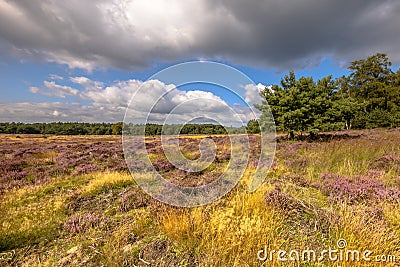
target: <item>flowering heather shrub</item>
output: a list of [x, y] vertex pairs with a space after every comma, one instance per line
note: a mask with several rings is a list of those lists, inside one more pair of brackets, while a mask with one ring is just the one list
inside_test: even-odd
[[384, 212], [382, 208], [383, 207], [379, 207], [374, 206], [370, 207], [367, 207], [365, 211], [369, 219], [369, 221], [371, 221], [375, 222], [384, 220]]
[[99, 213], [103, 212], [110, 207], [110, 203], [116, 203], [120, 196], [116, 193], [107, 194], [100, 197], [91, 195], [81, 195], [81, 193], [77, 191], [67, 198], [63, 206], [64, 206], [69, 215], [80, 213], [78, 214], [82, 214], [87, 211], [96, 212], [94, 213]]
[[0, 145], [0, 154], [2, 157], [0, 164], [0, 191], [14, 187], [32, 183], [37, 184], [47, 181], [51, 177], [63, 175], [77, 175], [90, 172], [106, 170], [117, 171], [128, 170], [123, 156], [122, 145], [120, 142], [106, 142], [106, 141], [90, 143], [85, 143], [81, 140], [67, 139], [66, 140], [54, 142], [36, 142], [32, 140], [28, 140], [21, 142], [10, 141]]
[[175, 168], [168, 160], [161, 158], [159, 159], [158, 159], [154, 162], [153, 163], [154, 168], [158, 171], [165, 172], [167, 172], [173, 170]]
[[[276, 168], [278, 165], [278, 163], [272, 159], [271, 158], [270, 156], [266, 157], [267, 158], [263, 161], [260, 161], [259, 158], [253, 157], [255, 156], [250, 155], [248, 163], [248, 167], [253, 168], [258, 168], [256, 167], [264, 168], [268, 168], [270, 167], [272, 169]], [[272, 160], [272, 164], [271, 162]]]
[[76, 233], [85, 232], [92, 228], [105, 225], [104, 224], [104, 220], [97, 215], [93, 213], [86, 213], [82, 214], [74, 215], [65, 222], [63, 229], [68, 231], [72, 233]]
[[400, 176], [399, 176], [394, 180], [396, 181], [394, 181], [397, 186], [400, 187]]
[[375, 168], [384, 170], [388, 170], [392, 168], [395, 168], [396, 170], [400, 170], [400, 157], [397, 156], [393, 153], [389, 153], [376, 159], [372, 163], [372, 164]]
[[254, 157], [250, 157], [248, 165], [250, 168], [255, 168], [257, 167], [259, 163], [259, 159]]
[[69, 146], [68, 149], [63, 149], [57, 158], [58, 166], [64, 170], [94, 161], [100, 163], [99, 165], [105, 165], [105, 167], [111, 167], [119, 161], [124, 161], [123, 155], [122, 148], [121, 144], [117, 143], [101, 142], [96, 142], [98, 143]]
[[146, 147], [147, 153], [163, 153], [162, 150], [161, 142], [159, 139], [158, 141], [148, 142], [146, 142]]
[[25, 171], [13, 171], [8, 173], [9, 177], [10, 178], [14, 180], [21, 180], [27, 177], [27, 172]]
[[284, 165], [291, 169], [303, 169], [307, 166], [308, 162], [307, 158], [303, 157], [300, 156], [300, 149], [304, 149], [310, 146], [310, 144], [309, 143], [301, 142], [298, 142], [294, 143], [278, 143], [277, 148], [276, 157], [282, 160], [283, 160]]
[[23, 183], [21, 180], [13, 180], [12, 178], [8, 177], [0, 177], [0, 192], [6, 190], [16, 187], [21, 187]]
[[368, 169], [367, 176], [375, 179], [382, 177], [385, 173], [385, 171], [376, 169], [370, 169], [369, 171]]
[[31, 154], [34, 152], [32, 151], [28, 148], [21, 148], [14, 150], [11, 154], [11, 156], [16, 157], [21, 157], [27, 154]]
[[148, 206], [150, 203], [151, 197], [147, 194], [141, 191], [138, 187], [134, 187], [133, 190], [124, 193], [121, 198], [121, 202], [119, 207], [119, 211], [125, 212], [131, 209], [134, 209]]
[[294, 143], [277, 143], [277, 149], [281, 156], [291, 157], [293, 156], [297, 156], [300, 149], [302, 149], [310, 147], [311, 145], [310, 143], [302, 142], [296, 142]]
[[27, 177], [28, 173], [24, 170], [28, 164], [27, 163], [24, 159], [19, 158], [14, 160], [12, 159], [4, 159], [4, 160], [0, 162], [0, 192], [6, 189], [9, 189], [15, 186], [20, 186], [23, 182], [23, 180]]
[[297, 185], [302, 187], [306, 187], [310, 185], [309, 181], [306, 180], [305, 177], [297, 174], [287, 174], [282, 178], [286, 181], [289, 181]]
[[265, 200], [267, 204], [268, 205], [282, 209], [284, 211], [288, 211], [293, 210], [297, 208], [297, 206], [293, 198], [289, 195], [283, 192], [282, 191], [278, 185], [275, 189], [269, 192], [265, 195]]
[[53, 175], [55, 175], [59, 174], [59, 172], [54, 166], [50, 165], [40, 165], [38, 164], [37, 166], [29, 169], [28, 171], [30, 176], [34, 178], [34, 181], [35, 183], [42, 180], [43, 181], [49, 178]]
[[[133, 159], [133, 158], [131, 159], [127, 159], [127, 163], [129, 164], [129, 167], [132, 172], [140, 172], [138, 173], [147, 172], [151, 170], [152, 170], [152, 166], [150, 163], [146, 163], [141, 160]], [[123, 163], [125, 164], [121, 163], [119, 164], [125, 165], [127, 170], [128, 167], [126, 165], [126, 162]], [[118, 166], [115, 166], [115, 168], [118, 168]]]
[[[190, 151], [197, 151], [199, 147], [200, 141], [202, 139], [191, 139], [191, 140], [186, 138], [183, 138], [179, 139], [179, 146], [181, 150]], [[169, 144], [173, 144], [172, 140], [170, 140], [166, 143]]]
[[126, 161], [118, 161], [116, 164], [111, 167], [109, 167], [109, 171], [113, 172], [117, 172], [126, 171], [128, 170], [128, 165], [127, 167]]
[[24, 168], [29, 164], [23, 159], [3, 159], [0, 163], [0, 175], [4, 175], [8, 173], [9, 172], [19, 172], [24, 170]]
[[308, 162], [309, 161], [305, 158], [299, 157], [298, 158], [292, 159], [286, 159], [284, 160], [284, 164], [290, 169], [303, 169], [307, 166]]
[[225, 161], [230, 160], [231, 155], [230, 151], [229, 151], [223, 150], [225, 151], [220, 151], [222, 152], [218, 153], [216, 158], [217, 162], [221, 162]]
[[321, 175], [322, 182], [314, 185], [327, 195], [334, 201], [340, 202], [344, 201], [351, 204], [366, 201], [384, 201], [382, 200], [397, 201], [400, 199], [400, 190], [396, 187], [389, 187], [381, 182], [370, 177], [356, 177], [353, 179], [335, 174], [328, 174], [330, 173]]
[[98, 165], [91, 163], [89, 164], [83, 164], [74, 169], [75, 170], [71, 173], [74, 175], [85, 174], [97, 171], [99, 169]]
[[287, 215], [287, 223], [291, 230], [288, 234], [293, 234], [293, 230], [295, 229], [294, 233], [302, 233], [303, 235], [307, 235], [313, 238], [317, 235], [323, 234], [327, 236], [332, 225], [337, 225], [341, 218], [336, 214], [306, 201], [295, 198], [284, 192], [280, 188], [279, 183], [275, 188], [275, 189], [265, 194], [264, 197], [267, 205], [272, 206], [275, 210], [279, 210], [281, 214]]
[[303, 203], [301, 200], [294, 198], [288, 194], [282, 191], [279, 184], [275, 186], [274, 190], [270, 191], [271, 192], [266, 193], [265, 198], [267, 205], [269, 205], [279, 209], [283, 211], [288, 215], [292, 215], [292, 214], [301, 216], [301, 214], [308, 213], [308, 211], [312, 209], [307, 203]]
[[249, 143], [250, 143], [252, 147], [256, 148], [260, 148], [261, 146], [261, 137], [258, 135], [249, 135]]

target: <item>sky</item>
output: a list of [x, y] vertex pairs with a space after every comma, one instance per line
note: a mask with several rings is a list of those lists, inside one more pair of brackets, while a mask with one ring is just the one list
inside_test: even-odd
[[[245, 121], [259, 115], [252, 105], [260, 102], [259, 91], [269, 85], [279, 83], [280, 79], [292, 69], [299, 76], [312, 76], [316, 80], [330, 74], [336, 77], [348, 74], [347, 68], [351, 61], [364, 58], [379, 52], [388, 54], [396, 69], [400, 62], [400, 1], [392, 0], [371, 1], [367, 0], [337, 1], [319, 0], [248, 0], [244, 1], [234, 0], [94, 0], [80, 1], [36, 0], [24, 1], [0, 0], [0, 121], [39, 122], [63, 121], [114, 122], [125, 120], [143, 122], [149, 118], [162, 122], [173, 112], [177, 121], [202, 116], [223, 121], [239, 119]], [[202, 82], [193, 77], [193, 83], [180, 84], [181, 79], [164, 70], [178, 68], [180, 75], [186, 71], [180, 67], [196, 66], [202, 64], [211, 68], [197, 70]], [[223, 71], [212, 72], [213, 66], [221, 66], [238, 70], [236, 79]], [[211, 77], [218, 75], [224, 76], [224, 84], [213, 84], [205, 80], [207, 75]], [[152, 112], [150, 117], [147, 110]]]

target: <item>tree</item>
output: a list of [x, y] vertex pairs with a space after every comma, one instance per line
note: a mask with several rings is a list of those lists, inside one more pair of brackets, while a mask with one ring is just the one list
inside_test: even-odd
[[281, 86], [275, 85], [269, 88], [265, 88], [260, 94], [264, 99], [260, 105], [255, 106], [263, 112], [261, 119], [269, 116], [269, 109], [271, 110], [276, 124], [277, 130], [288, 132], [292, 139], [295, 132], [308, 132], [312, 134], [316, 132], [329, 129], [330, 125], [330, 118], [326, 116], [327, 112], [332, 106], [332, 99], [337, 89], [337, 82], [332, 79], [332, 76], [328, 76], [315, 83], [312, 77], [302, 77], [297, 80], [293, 71], [288, 74], [281, 81]]
[[355, 120], [360, 117], [359, 114], [365, 109], [365, 104], [360, 103], [353, 98], [349, 97], [339, 97], [333, 102], [332, 109], [328, 112], [328, 116], [332, 117], [332, 123], [339, 122], [343, 122], [346, 129], [352, 129], [354, 125]]
[[115, 135], [121, 135], [122, 133], [123, 126], [123, 122], [119, 122], [112, 125], [112, 134]]
[[347, 79], [349, 95], [364, 105], [364, 110], [358, 114], [362, 123], [361, 127], [394, 127], [398, 125], [397, 120], [400, 102], [400, 72], [394, 73], [389, 66], [393, 65], [385, 54], [379, 53], [364, 59], [352, 62], [349, 68], [352, 71]]
[[257, 134], [261, 133], [260, 125], [259, 124], [258, 120], [254, 119], [253, 120], [249, 120], [249, 123], [248, 121], [246, 129], [248, 134]]
[[352, 62], [349, 68], [351, 72], [348, 79], [348, 83], [350, 91], [350, 96], [357, 99], [361, 102], [367, 100], [368, 102], [365, 110], [368, 112], [378, 108], [386, 110], [388, 107], [388, 89], [392, 72], [390, 68], [391, 64], [386, 54], [377, 53], [379, 54], [371, 56], [366, 59], [359, 60]]

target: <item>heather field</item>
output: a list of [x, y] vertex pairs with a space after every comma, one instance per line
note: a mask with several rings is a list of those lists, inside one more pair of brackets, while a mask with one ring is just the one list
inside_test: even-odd
[[[129, 173], [122, 150], [121, 136], [80, 136], [0, 135], [0, 266], [399, 266], [400, 259], [400, 129], [370, 130], [327, 133], [314, 140], [288, 141], [282, 135], [278, 138], [275, 160], [261, 187], [251, 194], [246, 190], [257, 164], [260, 142], [258, 135], [250, 135], [250, 141], [252, 150], [245, 174], [236, 187], [223, 198], [209, 205], [193, 208], [179, 208], [160, 203], [142, 191]], [[159, 137], [147, 137], [146, 148], [155, 169], [173, 183], [189, 186], [197, 186], [212, 182], [225, 170], [231, 156], [229, 139], [225, 136], [182, 136], [181, 150], [188, 159], [199, 158], [198, 146], [201, 138], [210, 138], [215, 142], [217, 153], [213, 163], [204, 171], [189, 173], [176, 169], [165, 157], [159, 144]], [[289, 255], [295, 258], [295, 251], [312, 250], [318, 253], [333, 248], [345, 253], [342, 259], [331, 260], [327, 258], [311, 260], [290, 261]], [[369, 260], [346, 260], [347, 250], [370, 251]], [[288, 251], [285, 262], [278, 259], [278, 250]], [[144, 163], [136, 162], [142, 168]]]

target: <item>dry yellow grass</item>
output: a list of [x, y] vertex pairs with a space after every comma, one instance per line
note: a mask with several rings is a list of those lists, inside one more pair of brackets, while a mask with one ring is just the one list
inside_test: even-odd
[[92, 174], [87, 176], [90, 177], [90, 181], [87, 185], [82, 188], [82, 192], [85, 194], [95, 194], [108, 187], [111, 187], [116, 186], [120, 184], [129, 183], [127, 184], [133, 183], [133, 179], [131, 175], [127, 173], [123, 174], [117, 173], [95, 173], [97, 174]]

